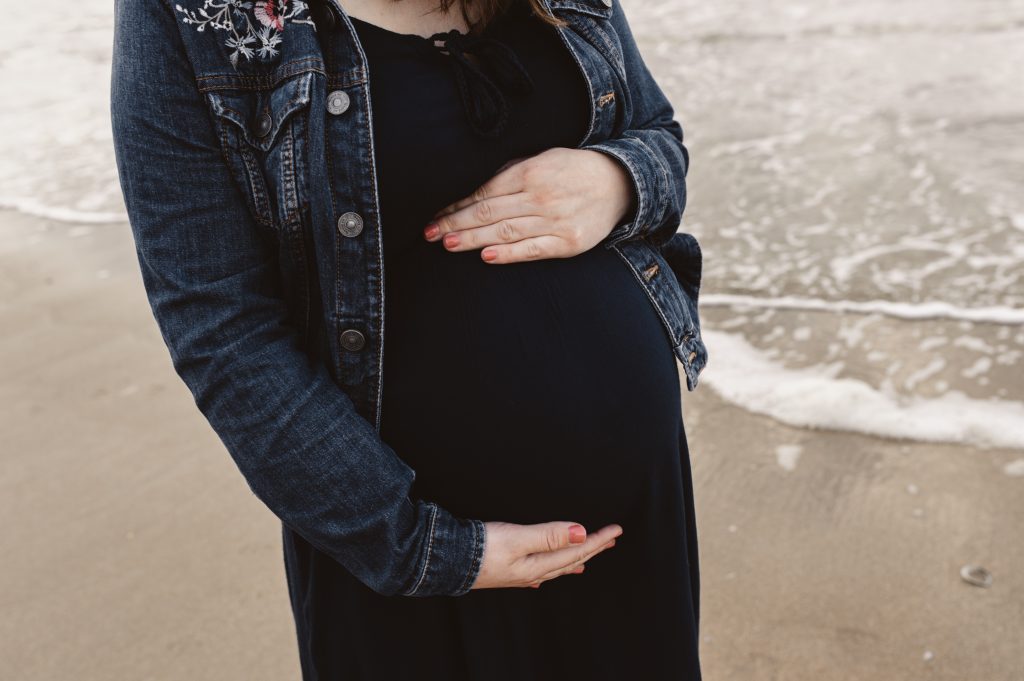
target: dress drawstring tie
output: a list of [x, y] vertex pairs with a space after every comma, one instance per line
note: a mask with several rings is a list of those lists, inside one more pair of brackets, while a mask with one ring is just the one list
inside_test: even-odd
[[[452, 29], [445, 32], [435, 33], [428, 39], [435, 48], [450, 55], [460, 95], [471, 126], [477, 134], [486, 137], [498, 136], [504, 129], [509, 116], [509, 106], [506, 98], [507, 94], [523, 95], [533, 91], [533, 81], [513, 50], [502, 42], [490, 36], [465, 33]], [[465, 53], [471, 53], [479, 58], [487, 73], [467, 57]]]

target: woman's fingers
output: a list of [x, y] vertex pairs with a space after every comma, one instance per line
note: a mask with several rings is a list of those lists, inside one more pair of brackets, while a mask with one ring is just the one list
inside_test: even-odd
[[542, 582], [551, 580], [557, 577], [569, 574], [582, 574], [585, 570], [585, 562], [598, 553], [614, 546], [617, 540], [613, 539], [605, 544], [597, 551], [584, 558], [584, 559], [563, 569], [550, 572], [528, 586], [534, 588], [538, 588]]
[[613, 539], [576, 558], [571, 562], [548, 572], [541, 577], [539, 581], [546, 581], [564, 575], [582, 572], [586, 562], [601, 552], [615, 545], [615, 539]]
[[481, 195], [477, 200], [455, 211], [441, 215], [424, 227], [424, 237], [428, 241], [436, 241], [449, 234], [493, 224], [503, 220], [535, 214], [533, 202], [530, 195], [524, 192], [516, 192], [485, 197]]
[[512, 243], [487, 246], [481, 252], [481, 256], [484, 261], [493, 264], [504, 264], [542, 259], [569, 257], [579, 251], [574, 251], [570, 242], [560, 236], [554, 236], [550, 234], [545, 234], [540, 236], [529, 238]]
[[614, 539], [622, 533], [622, 527], [613, 523], [588, 536], [585, 528], [577, 523], [562, 521], [524, 525], [505, 522], [489, 521], [485, 524], [487, 536], [480, 572], [471, 588], [528, 587], [560, 575], [578, 571], [585, 561], [614, 544]]
[[525, 181], [521, 166], [512, 172], [505, 172], [530, 157], [520, 157], [511, 160], [498, 169], [492, 177], [469, 195], [442, 208], [433, 215], [434, 219], [456, 212], [490, 197], [494, 197], [521, 192], [525, 190]]
[[543, 552], [553, 552], [566, 547], [582, 545], [586, 540], [587, 536], [586, 530], [581, 524], [562, 521], [551, 522], [520, 526], [522, 530], [520, 540], [515, 547], [521, 556], [527, 556], [531, 554]]
[[605, 549], [605, 545], [622, 534], [622, 527], [616, 524], [611, 524], [589, 535], [582, 544], [565, 545], [532, 553], [527, 558], [532, 573], [537, 576], [530, 581], [541, 579], [546, 575], [554, 573], [564, 574], [563, 570], [577, 566], [599, 552]]
[[449, 233], [442, 236], [442, 244], [446, 250], [453, 252], [481, 249], [490, 246], [516, 242], [528, 238], [551, 234], [552, 226], [546, 219], [535, 215], [527, 215], [498, 220], [494, 223]]
[[537, 584], [563, 576], [563, 574], [579, 574], [583, 572], [588, 560], [592, 558], [606, 549], [609, 549], [615, 545], [615, 539], [611, 541], [580, 559], [558, 569], [553, 570], [544, 575]]

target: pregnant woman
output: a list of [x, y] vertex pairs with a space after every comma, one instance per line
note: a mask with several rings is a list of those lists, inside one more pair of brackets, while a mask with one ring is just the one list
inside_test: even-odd
[[[119, 3], [112, 107], [118, 164], [148, 294], [178, 370], [256, 492], [283, 521], [284, 552], [304, 680], [495, 680], [598, 679], [698, 680], [699, 573], [693, 495], [672, 328], [621, 250], [604, 247], [614, 228], [641, 220], [681, 176], [638, 174], [629, 157], [581, 145], [600, 125], [615, 125], [614, 88], [605, 97], [609, 120], [594, 112], [598, 72], [581, 66], [550, 14], [551, 0], [465, 0], [457, 13], [436, 0], [281, 2], [123, 0]], [[611, 0], [573, 0], [602, 19], [623, 10]], [[379, 268], [364, 271], [358, 242], [376, 244]], [[376, 368], [359, 360], [379, 334], [381, 352]], [[368, 201], [366, 211], [346, 202], [352, 195]], [[196, 35], [221, 32], [219, 46]], [[679, 137], [672, 158], [686, 158]]]

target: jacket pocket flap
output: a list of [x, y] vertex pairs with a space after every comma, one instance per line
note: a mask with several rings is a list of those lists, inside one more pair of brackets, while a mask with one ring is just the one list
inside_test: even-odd
[[270, 149], [283, 125], [294, 112], [310, 106], [313, 72], [306, 72], [286, 80], [269, 90], [215, 90], [207, 93], [213, 111], [217, 116], [238, 126], [243, 137], [248, 144], [263, 151]]

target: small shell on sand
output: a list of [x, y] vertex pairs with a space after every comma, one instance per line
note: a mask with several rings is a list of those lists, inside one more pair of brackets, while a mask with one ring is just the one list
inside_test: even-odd
[[992, 576], [990, 572], [983, 567], [974, 565], [964, 565], [960, 571], [961, 578], [966, 582], [975, 586], [984, 587], [989, 587], [992, 582]]

